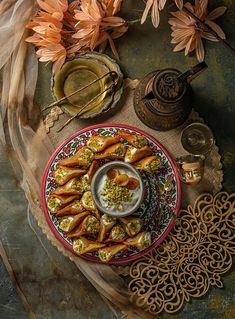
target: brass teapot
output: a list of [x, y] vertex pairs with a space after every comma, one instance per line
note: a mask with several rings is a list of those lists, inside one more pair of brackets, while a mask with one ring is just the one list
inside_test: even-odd
[[139, 118], [148, 126], [156, 130], [163, 131], [172, 129], [182, 124], [188, 117], [192, 109], [193, 91], [190, 82], [207, 68], [207, 64], [203, 61], [184, 73], [182, 73], [175, 69], [170, 68], [162, 70], [157, 70], [149, 74], [142, 80], [140, 82], [135, 91], [134, 98], [134, 108]]

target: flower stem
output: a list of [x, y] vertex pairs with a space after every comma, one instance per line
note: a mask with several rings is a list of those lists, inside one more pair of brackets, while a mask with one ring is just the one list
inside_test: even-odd
[[141, 22], [141, 19], [134, 19], [136, 20], [132, 20], [128, 21], [129, 26], [130, 25], [133, 25], [137, 23]]
[[[137, 19], [128, 21], [129, 26], [130, 25], [133, 25], [141, 22], [141, 18]], [[150, 18], [151, 18], [151, 14], [149, 14], [146, 19], [146, 20]]]

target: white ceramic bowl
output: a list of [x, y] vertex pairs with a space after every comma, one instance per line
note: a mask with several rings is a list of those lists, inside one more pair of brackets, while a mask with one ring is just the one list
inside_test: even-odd
[[[130, 215], [136, 211], [142, 203], [144, 194], [144, 187], [143, 182], [141, 176], [137, 170], [130, 164], [120, 161], [113, 161], [105, 164], [97, 170], [96, 174], [93, 177], [91, 185], [91, 191], [93, 198], [94, 201], [98, 209], [102, 212], [114, 217], [122, 217]], [[123, 211], [113, 211], [108, 208], [103, 206], [100, 200], [100, 197], [98, 193], [98, 188], [100, 181], [100, 180], [107, 172], [107, 171], [112, 168], [122, 169], [126, 169], [130, 171], [135, 178], [139, 180], [139, 196], [136, 202], [129, 208]]]

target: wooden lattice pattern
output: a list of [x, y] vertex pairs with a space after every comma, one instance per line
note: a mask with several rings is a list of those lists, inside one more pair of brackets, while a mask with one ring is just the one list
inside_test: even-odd
[[137, 299], [137, 304], [153, 314], [158, 314], [164, 311], [170, 313], [174, 313], [180, 310], [185, 302], [190, 300], [191, 297], [200, 297], [204, 295], [211, 286], [223, 287], [221, 276], [227, 272], [232, 266], [232, 255], [235, 254], [235, 194], [229, 194], [224, 192], [220, 192], [214, 197], [209, 194], [204, 194], [199, 196], [193, 207], [189, 206], [187, 210], [182, 210], [171, 233], [159, 247], [144, 257], [132, 263], [129, 269], [129, 275], [131, 279], [129, 283], [129, 291], [132, 297]]

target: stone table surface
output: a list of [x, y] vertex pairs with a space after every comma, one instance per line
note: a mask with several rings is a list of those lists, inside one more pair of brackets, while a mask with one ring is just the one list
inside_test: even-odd
[[[27, 202], [1, 144], [0, 146], [0, 220], [1, 256], [8, 256], [8, 261], [0, 259], [0, 319], [6, 319], [10, 318], [23, 319], [29, 317], [43, 319], [113, 319], [113, 315], [103, 300], [83, 275], [77, 269], [75, 265], [55, 250], [39, 228], [27, 208]], [[195, 93], [194, 107], [200, 114], [213, 131], [222, 156], [224, 176], [224, 189], [229, 192], [234, 192], [235, 188], [235, 83], [234, 79], [235, 59], [230, 52], [226, 50], [219, 44], [206, 42], [206, 61], [209, 67], [207, 71], [193, 82], [193, 86]], [[197, 62], [194, 56], [185, 57], [183, 53], [173, 53], [170, 41], [170, 31], [167, 21], [169, 14], [165, 13], [161, 15], [161, 25], [156, 31], [148, 21], [144, 26], [136, 25], [132, 26], [126, 35], [116, 41], [117, 47], [121, 57], [120, 65], [125, 75], [133, 79], [140, 79], [146, 74], [158, 68], [173, 67], [183, 71]], [[162, 318], [192, 319], [196, 317], [200, 319], [235, 319], [235, 267], [223, 279], [224, 289], [212, 289], [202, 298], [186, 304], [182, 311], [174, 315], [162, 314]], [[219, 5], [226, 5], [228, 10], [224, 17], [220, 19], [220, 24], [227, 35], [228, 40], [235, 48], [235, 2], [231, 0], [209, 1], [213, 8]], [[41, 105], [46, 105], [51, 100], [50, 85], [50, 66], [40, 65], [40, 71], [36, 95], [37, 102]], [[142, 5], [141, 1], [137, 4], [136, 0], [126, 0], [123, 10], [123, 15], [129, 19], [136, 18]], [[13, 272], [10, 277], [8, 272], [11, 268]], [[16, 291], [20, 291], [21, 299]]]

